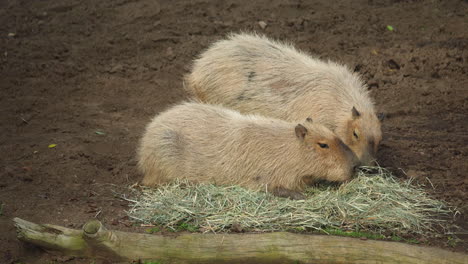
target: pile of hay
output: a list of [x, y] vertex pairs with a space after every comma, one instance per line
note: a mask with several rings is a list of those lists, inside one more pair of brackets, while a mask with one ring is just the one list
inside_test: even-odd
[[131, 218], [142, 223], [161, 225], [171, 229], [176, 229], [183, 223], [198, 227], [203, 231], [210, 231], [214, 232], [229, 231], [232, 226], [239, 226], [245, 230], [259, 232], [287, 230], [321, 230], [325, 228], [338, 228], [348, 230], [364, 230], [374, 232], [391, 232], [397, 234], [418, 234], [423, 235], [434, 230], [435, 226], [446, 227], [446, 222], [440, 217], [449, 215], [453, 213], [444, 203], [431, 198], [419, 187], [412, 184], [410, 180], [402, 182], [394, 178], [387, 170], [380, 168], [364, 168], [359, 172], [357, 177], [350, 182], [340, 186], [320, 186], [307, 189], [307, 200], [294, 200], [279, 198], [267, 193], [251, 191], [237, 186], [223, 187], [206, 184], [191, 184], [183, 181], [155, 188], [143, 188], [135, 199], [125, 199], [131, 202], [132, 208], [128, 213]]

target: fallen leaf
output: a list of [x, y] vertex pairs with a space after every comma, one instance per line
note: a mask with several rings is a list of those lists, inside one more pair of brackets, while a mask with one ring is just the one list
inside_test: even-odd
[[56, 144], [52, 144], [48, 145], [48, 148], [54, 148], [58, 145]]

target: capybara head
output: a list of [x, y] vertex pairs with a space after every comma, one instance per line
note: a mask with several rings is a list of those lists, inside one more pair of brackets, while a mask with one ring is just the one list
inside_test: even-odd
[[344, 126], [345, 131], [340, 133], [340, 135], [345, 135], [342, 139], [357, 156], [363, 165], [373, 165], [375, 161], [375, 157], [381, 140], [382, 139], [381, 124], [379, 119], [376, 114], [370, 112], [362, 113], [354, 107], [349, 111], [350, 118], [345, 127]]
[[359, 165], [359, 160], [350, 148], [329, 129], [319, 124], [313, 124], [312, 118], [308, 118], [303, 124], [297, 124], [295, 128], [295, 132], [298, 139], [302, 144], [304, 153], [302, 154], [306, 162], [313, 164], [313, 173], [307, 176], [317, 179], [339, 182], [349, 181], [353, 175], [355, 170]]

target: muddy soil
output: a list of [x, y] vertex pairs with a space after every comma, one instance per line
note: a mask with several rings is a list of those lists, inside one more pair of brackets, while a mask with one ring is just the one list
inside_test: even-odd
[[[158, 112], [183, 99], [182, 78], [193, 58], [211, 43], [221, 38], [228, 32], [244, 30], [262, 32], [273, 38], [290, 41], [305, 51], [345, 63], [361, 74], [369, 86], [379, 110], [388, 115], [383, 125], [384, 137], [378, 158], [381, 165], [390, 168], [400, 177], [415, 177], [435, 197], [457, 207], [460, 212], [456, 222], [467, 229], [468, 199], [468, 2], [459, 0], [420, 0], [292, 1], [275, 0], [249, 1], [219, 0], [215, 1], [93, 0], [34, 1], [6, 0], [0, 2], [0, 181], [0, 263], [55, 261], [59, 263], [88, 263], [83, 260], [55, 257], [27, 247], [16, 240], [11, 218], [18, 217], [40, 223], [49, 223], [78, 228], [88, 219], [96, 217], [111, 229], [138, 231], [142, 228], [132, 226], [124, 211], [128, 205], [115, 197], [114, 192], [139, 181], [141, 177], [136, 170], [135, 149], [145, 124]], [[450, 248], [447, 238], [426, 242], [441, 247]], [[467, 252], [467, 243], [460, 242], [452, 249]], [[258, 21], [265, 21], [266, 27], [260, 27]]]

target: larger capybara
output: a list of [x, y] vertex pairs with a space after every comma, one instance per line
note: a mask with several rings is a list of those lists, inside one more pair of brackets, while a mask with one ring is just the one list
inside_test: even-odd
[[254, 115], [243, 115], [236, 111], [213, 105], [200, 104], [191, 102], [176, 106], [156, 116], [147, 127], [138, 149], [138, 165], [144, 176], [142, 183], [149, 186], [161, 184], [178, 178], [200, 183], [226, 184], [230, 185], [235, 184], [255, 190], [266, 190], [278, 196], [301, 198], [300, 191], [309, 183], [319, 179], [341, 182], [349, 180], [359, 161], [355, 155], [333, 132], [309, 118], [300, 124]]
[[367, 88], [358, 75], [342, 65], [329, 61], [322, 61], [297, 50], [291, 46], [274, 41], [262, 36], [247, 34], [233, 34], [227, 39], [215, 43], [194, 62], [192, 70], [185, 78], [185, 88], [196, 100], [207, 103], [218, 104], [246, 113], [254, 113], [290, 121], [303, 120], [310, 115], [319, 123], [323, 124], [336, 133], [356, 154], [364, 165], [372, 164], [382, 137], [380, 121], [377, 116]]

